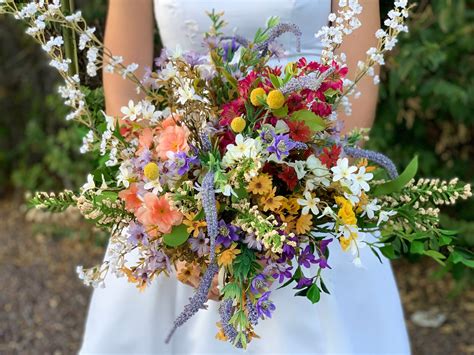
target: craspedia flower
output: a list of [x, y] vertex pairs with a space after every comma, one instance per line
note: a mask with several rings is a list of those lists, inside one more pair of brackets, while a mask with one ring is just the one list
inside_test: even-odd
[[231, 126], [232, 130], [236, 133], [240, 133], [245, 129], [246, 125], [246, 121], [240, 116], [236, 117], [231, 121]]
[[257, 106], [261, 106], [262, 104], [260, 100], [264, 100], [265, 98], [265, 94], [266, 94], [264, 89], [259, 87], [259, 88], [254, 89], [251, 91], [250, 98], [252, 105]]
[[149, 162], [144, 168], [144, 174], [146, 178], [150, 180], [154, 180], [158, 178], [159, 174], [159, 169], [157, 164], [153, 162]]
[[280, 90], [273, 90], [271, 91], [270, 91], [267, 97], [267, 103], [271, 110], [272, 109], [277, 109], [281, 108], [284, 104], [285, 102], [285, 98], [283, 94]]

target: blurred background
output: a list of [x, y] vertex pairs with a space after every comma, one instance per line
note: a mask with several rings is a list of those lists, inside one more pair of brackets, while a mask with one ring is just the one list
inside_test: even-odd
[[[59, 77], [49, 66], [41, 50], [24, 33], [22, 26], [10, 18], [0, 17], [0, 283], [0, 353], [41, 353], [66, 354], [78, 351], [91, 290], [80, 283], [74, 272], [76, 264], [93, 265], [102, 259], [106, 236], [84, 221], [73, 210], [58, 216], [27, 209], [25, 195], [34, 190], [57, 191], [81, 186], [96, 157], [78, 153], [84, 131], [63, 119], [67, 111], [56, 93]], [[473, 182], [474, 164], [472, 157], [474, 153], [474, 0], [419, 0], [409, 24], [410, 33], [402, 37], [400, 45], [388, 60], [383, 72], [377, 118], [368, 146], [392, 157], [399, 167], [404, 167], [416, 153], [420, 158], [420, 176], [448, 178], [456, 176], [467, 182]], [[393, 263], [401, 294], [414, 354], [474, 354], [474, 274], [461, 264], [438, 265], [431, 261], [414, 257]], [[444, 210], [442, 225], [460, 231], [458, 245], [474, 250], [474, 199]], [[106, 13], [106, 1], [75, 0], [76, 6], [102, 37]], [[102, 104], [101, 82], [88, 80], [85, 84], [90, 88], [89, 98], [98, 106]], [[382, 17], [391, 5], [390, 1], [382, 0]], [[155, 47], [159, 50], [158, 34]]]

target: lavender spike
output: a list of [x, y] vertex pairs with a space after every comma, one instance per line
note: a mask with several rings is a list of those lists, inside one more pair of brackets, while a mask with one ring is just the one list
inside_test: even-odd
[[300, 150], [304, 150], [308, 149], [308, 145], [302, 142], [291, 140], [291, 142], [295, 144], [294, 149]]
[[[233, 344], [238, 334], [237, 330], [234, 327], [230, 322], [232, 315], [232, 303], [233, 303], [232, 299], [225, 299], [221, 304], [219, 308], [220, 318], [223, 331], [228, 340]], [[238, 348], [242, 348], [242, 344], [241, 344], [240, 340], [234, 345]]]
[[249, 41], [245, 38], [237, 34], [233, 36], [224, 36], [220, 38], [221, 41], [230, 40], [234, 40], [240, 45], [244, 47], [248, 47], [249, 43]]
[[314, 91], [318, 90], [321, 85], [327, 77], [333, 73], [335, 69], [332, 66], [322, 73], [318, 72], [319, 73], [312, 73], [306, 76], [296, 77], [292, 78], [287, 84], [280, 88], [280, 91], [285, 95], [290, 93], [299, 91], [303, 89], [309, 89]]
[[264, 42], [260, 43], [255, 46], [255, 50], [261, 52], [260, 57], [261, 57], [267, 54], [269, 44], [275, 41], [279, 37], [283, 34], [289, 32], [294, 34], [297, 40], [296, 49], [299, 53], [301, 49], [301, 37], [302, 33], [298, 26], [294, 24], [288, 23], [280, 23], [271, 29], [268, 37]]
[[344, 147], [344, 152], [348, 155], [355, 158], [365, 158], [379, 165], [385, 169], [389, 175], [392, 180], [398, 177], [397, 169], [394, 163], [386, 156], [380, 153], [374, 151], [353, 147]]
[[175, 331], [201, 309], [205, 308], [204, 304], [205, 304], [208, 298], [208, 295], [213, 279], [219, 268], [215, 260], [215, 240], [218, 234], [218, 228], [217, 213], [214, 186], [214, 172], [209, 171], [205, 176], [202, 182], [201, 190], [202, 198], [202, 203], [206, 218], [208, 235], [210, 239], [210, 262], [194, 295], [190, 298], [190, 302], [184, 308], [184, 309], [174, 322], [173, 327], [166, 338], [165, 343], [169, 343]]

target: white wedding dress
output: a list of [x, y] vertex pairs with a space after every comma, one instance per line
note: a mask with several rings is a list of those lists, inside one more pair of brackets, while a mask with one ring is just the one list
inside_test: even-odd
[[[361, 249], [364, 269], [353, 266], [351, 254], [342, 252], [337, 242], [330, 243], [330, 264], [333, 269], [326, 269], [323, 274], [332, 295], [322, 294], [321, 301], [314, 305], [304, 298], [295, 296], [292, 287], [273, 292], [272, 297], [277, 308], [272, 319], [261, 321], [255, 330], [261, 338], [253, 340], [245, 353], [258, 354], [410, 354], [410, 349], [398, 292], [390, 264], [386, 259], [382, 265], [368, 248]], [[177, 331], [169, 346], [164, 344], [164, 339], [171, 327], [174, 320], [193, 293], [191, 288], [166, 277], [158, 277], [145, 292], [140, 292], [124, 278], [118, 279], [109, 274], [105, 288], [94, 290], [87, 319], [81, 354], [241, 354], [242, 350], [234, 349], [230, 344], [215, 339], [218, 316], [218, 303], [209, 300], [207, 311], [202, 310]], [[183, 49], [202, 50], [201, 34], [209, 28], [210, 22], [204, 12], [213, 9], [225, 11], [225, 18], [229, 34], [235, 33], [251, 39], [257, 28], [262, 27], [269, 16], [279, 16], [282, 22], [290, 22], [298, 24], [303, 32], [301, 53], [295, 53], [295, 42], [291, 35], [284, 35], [280, 41], [289, 52], [286, 60], [293, 60], [300, 56], [317, 60], [322, 45], [314, 38], [314, 33], [326, 23], [332, 0], [247, 0], [243, 1], [205, 0], [156, 0], [155, 5], [156, 17], [164, 46], [173, 49], [178, 45]]]

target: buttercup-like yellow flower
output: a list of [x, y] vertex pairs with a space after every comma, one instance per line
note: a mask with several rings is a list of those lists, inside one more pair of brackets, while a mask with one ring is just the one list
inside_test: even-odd
[[144, 168], [144, 174], [146, 178], [150, 180], [154, 180], [158, 178], [159, 174], [159, 169], [157, 164], [153, 162], [149, 162]]
[[197, 237], [200, 231], [199, 228], [206, 227], [207, 223], [203, 220], [194, 220], [196, 214], [192, 213], [190, 213], [185, 215], [185, 219], [183, 221], [183, 225], [184, 223], [187, 227], [188, 225], [187, 230], [188, 233], [192, 233], [193, 237]]
[[234, 243], [230, 246], [230, 248], [225, 250], [219, 255], [218, 260], [218, 265], [221, 266], [227, 266], [231, 264], [236, 257], [237, 255], [241, 253], [241, 249], [236, 249], [237, 245], [238, 244]]
[[260, 88], [253, 89], [250, 94], [250, 100], [253, 106], [261, 106], [262, 104], [259, 99], [264, 100], [266, 94], [264, 89], [259, 87]]
[[341, 218], [345, 225], [355, 225], [357, 224], [357, 220], [355, 214], [351, 205], [349, 201], [346, 200], [342, 205], [338, 212], [338, 217]]
[[312, 216], [311, 214], [307, 214], [305, 215], [301, 215], [296, 222], [296, 230], [297, 234], [304, 234], [310, 231], [312, 226]]
[[264, 195], [269, 193], [272, 189], [272, 180], [268, 174], [260, 174], [260, 175], [253, 177], [248, 186], [248, 191], [254, 194]]
[[245, 119], [240, 116], [236, 117], [231, 121], [231, 129], [236, 133], [240, 133], [244, 130], [246, 126], [246, 122]]
[[179, 273], [177, 275], [177, 279], [183, 283], [188, 284], [192, 283], [195, 280], [199, 280], [200, 274], [200, 268], [196, 267], [198, 265], [196, 265], [192, 263], [187, 263], [184, 267], [180, 269]]
[[285, 102], [285, 98], [281, 91], [279, 90], [273, 90], [271, 91], [270, 91], [267, 97], [267, 103], [271, 110], [272, 109], [277, 109], [281, 108], [284, 104]]
[[297, 214], [301, 207], [298, 203], [296, 197], [290, 197], [284, 202], [283, 207], [284, 208], [291, 214]]
[[343, 251], [347, 251], [348, 247], [349, 249], [351, 239], [349, 238], [344, 237], [340, 237], [339, 240], [339, 242], [343, 250]]

